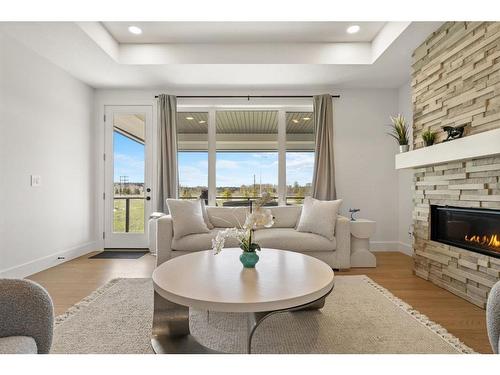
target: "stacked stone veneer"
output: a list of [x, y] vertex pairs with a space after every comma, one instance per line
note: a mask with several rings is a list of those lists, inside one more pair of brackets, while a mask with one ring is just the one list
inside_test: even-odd
[[438, 133], [438, 142], [444, 139], [446, 134], [440, 127], [446, 125], [455, 126], [466, 125], [466, 134], [474, 134], [500, 127], [500, 22], [448, 22], [429, 37], [413, 54], [412, 83], [414, 122], [414, 148], [424, 147], [421, 136], [423, 130], [430, 129]]
[[414, 200], [414, 264], [415, 274], [438, 285], [467, 300], [479, 306], [484, 308], [489, 291], [496, 281], [500, 280], [500, 259], [487, 256], [467, 250], [435, 242], [430, 240], [430, 205], [446, 205], [462, 207], [478, 207], [500, 209], [500, 157], [493, 157], [454, 163], [443, 164], [415, 170], [414, 179], [415, 183]]
[[[421, 132], [429, 128], [438, 133], [438, 143], [446, 137], [440, 126], [447, 125], [456, 126], [465, 125], [466, 136], [500, 127], [500, 22], [447, 22], [414, 51], [412, 83], [414, 149], [423, 147]], [[489, 291], [495, 282], [500, 279], [500, 259], [483, 255], [467, 250], [438, 243], [430, 240], [430, 204], [500, 209], [500, 155], [492, 157], [437, 165], [414, 170], [414, 269], [416, 274], [479, 306], [484, 308]]]

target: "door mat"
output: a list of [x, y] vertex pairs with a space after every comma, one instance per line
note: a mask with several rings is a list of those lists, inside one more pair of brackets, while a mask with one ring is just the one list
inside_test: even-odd
[[110, 250], [106, 250], [104, 251], [99, 253], [88, 258], [91, 259], [136, 259], [140, 258], [149, 252], [148, 250], [134, 251], [120, 251]]

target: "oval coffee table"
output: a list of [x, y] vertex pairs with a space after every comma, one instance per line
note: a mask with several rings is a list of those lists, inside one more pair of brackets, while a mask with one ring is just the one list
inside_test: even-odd
[[189, 324], [189, 307], [209, 311], [246, 313], [248, 317], [247, 342], [247, 352], [251, 353], [252, 338], [256, 329], [263, 320], [276, 313], [292, 311], [318, 309], [324, 306], [325, 298], [332, 291], [334, 284], [334, 274], [330, 266], [315, 258], [294, 252], [271, 249], [263, 249], [255, 269], [245, 269], [239, 261], [240, 249], [230, 248], [215, 256], [212, 250], [196, 252], [171, 259], [157, 267], [152, 275], [155, 292], [152, 342], [155, 353], [215, 353], [215, 351], [200, 344], [190, 335]]

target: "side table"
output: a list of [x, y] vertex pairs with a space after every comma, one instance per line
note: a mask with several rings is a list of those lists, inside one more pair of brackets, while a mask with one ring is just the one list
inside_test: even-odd
[[354, 221], [350, 221], [351, 243], [351, 267], [376, 267], [376, 258], [370, 250], [369, 240], [371, 235], [375, 232], [376, 222], [371, 220], [363, 219], [357, 219]]

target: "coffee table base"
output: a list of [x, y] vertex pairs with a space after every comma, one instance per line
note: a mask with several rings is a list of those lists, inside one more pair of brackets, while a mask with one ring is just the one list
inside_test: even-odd
[[160, 354], [214, 354], [218, 352], [199, 344], [194, 337], [190, 335], [189, 322], [189, 307], [174, 303], [165, 299], [156, 292], [154, 294], [154, 307], [153, 324], [151, 344], [155, 353]]
[[[160, 354], [220, 354], [220, 352], [213, 350], [202, 345], [190, 334], [189, 323], [189, 307], [174, 303], [165, 299], [155, 292], [154, 295], [154, 307], [153, 324], [151, 344], [155, 353]], [[333, 288], [324, 296], [310, 303], [286, 309], [266, 312], [247, 313], [247, 353], [251, 354], [252, 341], [255, 331], [265, 319], [275, 314], [286, 312], [313, 310], [321, 309], [324, 306], [326, 297], [330, 294]]]
[[151, 344], [155, 353], [158, 354], [222, 354], [214, 350], [208, 348], [200, 344], [190, 335], [179, 337], [170, 337], [167, 335], [162, 336], [156, 336], [151, 339]]

